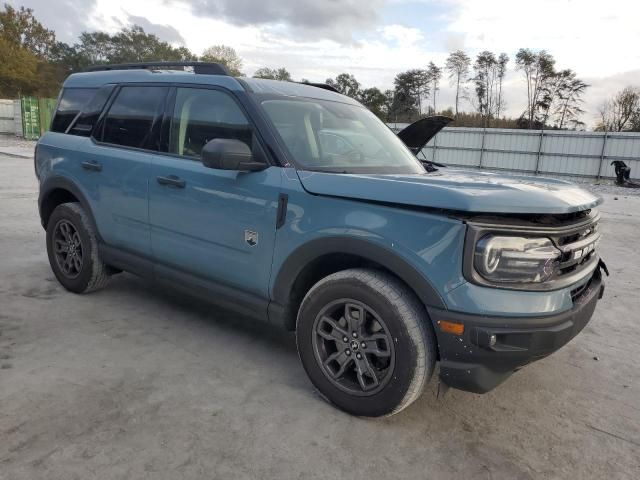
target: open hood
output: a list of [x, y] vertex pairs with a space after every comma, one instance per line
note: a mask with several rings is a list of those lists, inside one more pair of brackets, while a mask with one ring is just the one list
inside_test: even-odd
[[600, 204], [602, 199], [571, 183], [561, 180], [541, 177], [504, 175], [488, 172], [448, 169], [445, 173], [391, 175], [373, 174], [344, 174], [298, 171], [299, 177], [305, 189], [314, 194], [393, 204], [478, 213], [529, 214], [562, 214], [576, 212], [592, 208]]
[[443, 128], [454, 119], [444, 116], [437, 115], [420, 119], [409, 125], [397, 134], [398, 136], [416, 156], [432, 138]]

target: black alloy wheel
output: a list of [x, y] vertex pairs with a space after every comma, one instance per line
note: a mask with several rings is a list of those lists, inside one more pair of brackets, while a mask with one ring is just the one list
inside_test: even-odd
[[83, 248], [81, 239], [79, 233], [72, 223], [65, 219], [60, 219], [54, 227], [53, 238], [53, 243], [55, 259], [60, 270], [67, 278], [72, 279], [76, 278], [81, 274], [83, 263]]
[[324, 373], [332, 384], [349, 394], [364, 396], [375, 394], [385, 386], [393, 372], [395, 361], [395, 352], [392, 338], [384, 321], [373, 308], [362, 302], [352, 299], [340, 299], [329, 303], [320, 311], [314, 322], [314, 353]]

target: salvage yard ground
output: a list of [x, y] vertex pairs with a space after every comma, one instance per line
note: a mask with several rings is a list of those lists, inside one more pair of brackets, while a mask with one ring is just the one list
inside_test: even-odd
[[106, 289], [86, 296], [68, 293], [57, 283], [49, 267], [36, 207], [37, 189], [32, 160], [0, 155], [0, 480], [65, 479], [196, 479], [433, 478], [587, 478], [638, 479], [640, 470], [640, 197], [616, 188], [604, 189], [602, 254], [611, 271], [605, 295], [587, 328], [561, 351], [518, 372], [498, 389], [484, 396], [450, 390], [443, 399], [437, 399], [435, 378], [422, 398], [399, 415], [379, 421], [353, 418], [329, 406], [316, 395], [298, 360], [293, 336], [168, 292], [128, 274], [117, 275]]

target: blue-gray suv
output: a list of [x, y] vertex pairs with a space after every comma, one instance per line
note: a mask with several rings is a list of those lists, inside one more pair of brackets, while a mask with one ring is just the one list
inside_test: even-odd
[[221, 64], [194, 63], [110, 65], [71, 75], [64, 83], [50, 130], [38, 141], [34, 165], [39, 182], [39, 207], [51, 268], [62, 285], [71, 292], [86, 293], [104, 286], [110, 277], [122, 271], [132, 272], [235, 311], [295, 331], [300, 358], [308, 376], [322, 396], [341, 409], [355, 415], [378, 416], [396, 414], [419, 397], [438, 363], [441, 384], [481, 394], [494, 388], [522, 366], [548, 355], [570, 341], [589, 321], [604, 290], [601, 271], [607, 271], [598, 254], [600, 198], [566, 181], [439, 168], [421, 162], [415, 155], [437, 128], [427, 118], [397, 135], [358, 102], [321, 85], [232, 77]]

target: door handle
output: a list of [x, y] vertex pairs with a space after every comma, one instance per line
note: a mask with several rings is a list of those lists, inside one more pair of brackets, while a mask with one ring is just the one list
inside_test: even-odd
[[180, 188], [185, 188], [186, 182], [178, 177], [174, 175], [170, 175], [165, 177], [161, 176], [157, 176], [157, 180], [160, 185], [170, 186]]
[[82, 168], [86, 170], [95, 171], [102, 171], [102, 166], [100, 163], [89, 161], [83, 161], [81, 164]]

